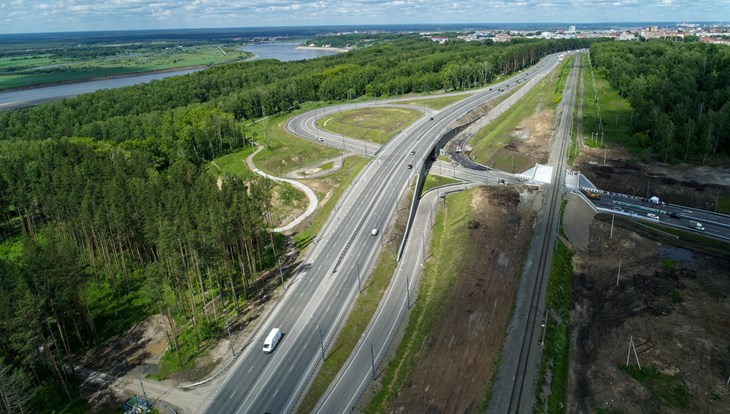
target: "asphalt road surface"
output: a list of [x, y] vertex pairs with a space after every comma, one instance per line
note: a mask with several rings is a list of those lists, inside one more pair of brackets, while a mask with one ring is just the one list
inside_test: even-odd
[[[372, 237], [371, 229], [382, 229], [390, 220], [402, 195], [439, 138], [453, 122], [470, 110], [501, 93], [498, 89], [507, 89], [508, 82], [492, 86], [493, 90], [484, 89], [436, 113], [427, 111], [421, 119], [398, 134], [382, 147], [333, 134], [327, 134], [312, 128], [315, 120], [331, 111], [353, 109], [364, 104], [346, 104], [324, 110], [313, 111], [293, 118], [288, 126], [295, 133], [332, 146], [342, 145], [345, 150], [375, 156], [345, 192], [297, 272], [287, 283], [287, 290], [277, 307], [261, 327], [258, 340], [245, 349], [207, 405], [206, 413], [287, 413], [295, 409], [311, 378], [321, 364], [323, 351], [331, 344], [358, 290], [358, 276], [369, 274], [382, 241], [383, 231]], [[262, 352], [263, 339], [273, 327], [280, 328], [284, 335], [276, 349], [269, 355]], [[551, 55], [529, 70], [531, 77], [552, 69], [557, 62], [557, 55]], [[413, 164], [413, 169], [406, 168], [407, 164]]]

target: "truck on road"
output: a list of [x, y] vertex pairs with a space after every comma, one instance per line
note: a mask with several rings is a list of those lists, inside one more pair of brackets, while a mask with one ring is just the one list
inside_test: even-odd
[[592, 191], [588, 189], [581, 187], [581, 192], [587, 197], [591, 199], [599, 199], [601, 198], [601, 194], [597, 192]]
[[705, 229], [702, 223], [700, 223], [696, 221], [689, 221], [688, 223], [688, 227], [694, 229], [702, 231], [706, 230]]

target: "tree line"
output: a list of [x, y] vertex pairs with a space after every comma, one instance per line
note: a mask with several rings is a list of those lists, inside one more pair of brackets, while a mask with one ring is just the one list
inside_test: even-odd
[[25, 109], [0, 113], [0, 238], [21, 245], [17, 258], [0, 257], [0, 401], [8, 403], [0, 411], [16, 412], [33, 407], [46, 412], [74, 398], [76, 355], [120, 333], [153, 312], [167, 317], [166, 333], [180, 365], [184, 365], [180, 331], [189, 326], [193, 348], [202, 349], [205, 338], [222, 333], [226, 319], [263, 295], [266, 273], [276, 265], [284, 251], [283, 239], [270, 233], [270, 183], [260, 179], [245, 182], [237, 177], [223, 177], [219, 185], [205, 167], [214, 158], [243, 148], [249, 141], [244, 120], [290, 111], [307, 101], [353, 99], [364, 95], [379, 96], [444, 89], [458, 90], [487, 84], [496, 76], [520, 70], [546, 54], [588, 45], [581, 41], [537, 41], [495, 46], [457, 42], [441, 45], [428, 40], [405, 38], [334, 56], [299, 62], [256, 61], [218, 66], [204, 71], [127, 88], [108, 90]]
[[705, 163], [707, 157], [713, 155], [727, 155], [730, 148], [730, 136], [727, 132], [730, 128], [730, 49], [722, 46], [695, 42], [681, 43], [659, 40], [645, 42], [619, 42], [597, 43], [591, 46], [591, 60], [594, 68], [604, 73], [611, 86], [630, 103], [633, 111], [631, 120], [637, 146], [649, 150], [664, 162], [675, 160], [690, 160]]

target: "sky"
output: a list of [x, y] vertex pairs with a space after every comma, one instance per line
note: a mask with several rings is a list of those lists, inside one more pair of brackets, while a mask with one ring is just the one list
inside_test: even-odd
[[0, 0], [0, 34], [103, 30], [291, 26], [329, 25], [483, 23], [548, 23], [647, 22], [666, 22], [730, 21], [730, 0], [483, 0], [477, 1], [409, 0], [148, 0]]

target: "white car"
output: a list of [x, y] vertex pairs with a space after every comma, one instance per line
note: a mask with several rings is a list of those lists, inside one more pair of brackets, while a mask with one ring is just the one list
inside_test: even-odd
[[647, 217], [654, 220], [659, 220], [659, 216], [653, 213], [647, 213]]
[[371, 234], [372, 236], [376, 236], [378, 234], [378, 230], [379, 229], [376, 228], [372, 229]]

